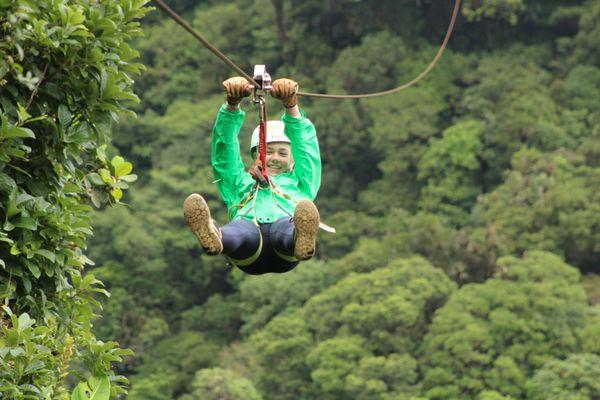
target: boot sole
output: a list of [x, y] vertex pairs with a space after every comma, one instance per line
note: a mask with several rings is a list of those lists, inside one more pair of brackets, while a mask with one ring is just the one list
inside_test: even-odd
[[296, 232], [295, 245], [295, 257], [299, 260], [306, 260], [312, 258], [315, 252], [316, 240], [319, 227], [320, 218], [319, 213], [315, 205], [310, 200], [301, 200], [296, 206], [293, 218]]
[[212, 220], [210, 210], [206, 202], [203, 197], [197, 194], [192, 194], [186, 198], [184, 205], [184, 214], [185, 222], [195, 235], [207, 254], [212, 255], [220, 254], [224, 250], [219, 232], [215, 227]]

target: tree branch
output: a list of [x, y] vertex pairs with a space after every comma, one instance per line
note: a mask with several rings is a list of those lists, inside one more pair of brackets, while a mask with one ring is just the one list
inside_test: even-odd
[[38, 91], [39, 87], [44, 79], [49, 65], [49, 61], [45, 67], [41, 77], [40, 78], [36, 84], [33, 90], [26, 106], [25, 109], [27, 111], [31, 105], [34, 98]]

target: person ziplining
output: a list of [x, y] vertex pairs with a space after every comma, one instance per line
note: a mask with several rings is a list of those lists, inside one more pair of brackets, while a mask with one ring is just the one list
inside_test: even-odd
[[270, 92], [272, 97], [281, 100], [286, 110], [280, 121], [266, 121], [266, 132], [262, 145], [266, 145], [265, 172], [260, 166], [260, 125], [254, 130], [251, 141], [250, 154], [257, 161], [249, 171], [244, 169], [238, 137], [246, 114], [240, 107], [241, 100], [252, 93], [250, 82], [242, 77], [234, 77], [222, 82], [227, 94], [226, 102], [220, 107], [213, 130], [212, 141], [211, 162], [219, 192], [226, 205], [231, 222], [221, 227], [212, 219], [209, 207], [202, 196], [195, 193], [188, 196], [184, 203], [184, 219], [208, 255], [224, 254], [232, 264], [249, 274], [280, 273], [292, 270], [303, 260], [308, 260], [314, 255], [320, 220], [319, 213], [313, 202], [321, 184], [321, 160], [315, 127], [298, 105], [298, 83], [289, 79], [279, 79], [273, 82]]
[[[443, 42], [429, 65], [409, 82], [385, 91], [359, 94], [324, 94], [298, 91], [298, 84], [290, 79], [279, 79], [273, 82], [271, 96], [282, 101], [287, 110], [280, 121], [266, 121], [264, 97], [256, 102], [256, 89], [263, 84], [250, 76], [201, 35], [161, 0], [153, 0], [157, 5], [229, 67], [241, 75], [223, 82], [227, 95], [227, 101], [219, 110], [213, 131], [212, 164], [220, 193], [227, 206], [231, 222], [220, 228], [212, 219], [207, 203], [200, 194], [192, 194], [184, 201], [184, 218], [208, 255], [225, 254], [230, 262], [249, 274], [261, 274], [269, 272], [286, 272], [297, 266], [300, 261], [309, 259], [314, 255], [317, 232], [320, 226], [328, 231], [336, 231], [320, 222], [318, 210], [312, 203], [320, 186], [321, 163], [315, 128], [298, 107], [298, 96], [332, 99], [357, 99], [384, 96], [404, 90], [416, 84], [430, 72], [441, 57], [451, 37], [460, 7], [461, 0], [455, 0], [452, 15]], [[259, 103], [261, 123], [255, 130], [252, 137], [251, 154], [256, 161], [250, 171], [245, 171], [240, 155], [238, 136], [245, 114], [239, 107], [241, 100], [251, 94], [253, 87], [255, 91], [254, 103]]]

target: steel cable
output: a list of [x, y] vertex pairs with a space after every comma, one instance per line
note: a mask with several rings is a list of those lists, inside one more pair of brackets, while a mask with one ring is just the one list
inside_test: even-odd
[[[409, 82], [395, 88], [384, 91], [360, 94], [325, 94], [306, 92], [298, 92], [298, 96], [308, 97], [334, 99], [352, 99], [369, 98], [387, 95], [409, 88], [425, 77], [437, 63], [446, 48], [452, 34], [456, 21], [460, 7], [461, 0], [455, 0], [454, 8], [450, 22], [443, 41], [438, 51], [431, 62], [422, 72]], [[261, 87], [254, 79], [226, 56], [194, 29], [183, 19], [161, 0], [153, 0], [156, 4], [180, 25], [189, 32], [209, 50], [224, 62], [231, 68], [257, 87]]]
[[155, 3], [173, 19], [186, 30], [189, 32], [209, 50], [224, 62], [231, 68], [245, 78], [251, 83], [257, 87], [261, 86], [248, 74], [218, 49], [207, 40], [199, 33], [186, 21], [161, 0], [154, 0]]

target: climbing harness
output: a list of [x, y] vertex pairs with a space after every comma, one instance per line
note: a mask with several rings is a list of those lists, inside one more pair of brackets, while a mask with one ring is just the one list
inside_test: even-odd
[[[228, 212], [229, 219], [232, 220], [234, 215], [234, 211], [242, 209], [251, 202], [250, 208], [239, 216], [245, 216], [252, 212], [253, 222], [257, 227], [259, 224], [255, 212], [255, 204], [259, 190], [270, 190], [271, 199], [275, 205], [289, 217], [291, 218], [294, 216], [286, 210], [280, 203], [276, 196], [278, 196], [289, 201], [293, 201], [292, 197], [280, 190], [273, 180], [269, 180], [269, 184], [264, 186], [257, 182], [244, 198], [237, 204], [231, 207]], [[319, 228], [328, 233], [336, 233], [336, 229], [320, 221], [319, 224]]]
[[[379, 92], [360, 94], [327, 94], [304, 92], [298, 92], [297, 95], [305, 97], [309, 97], [335, 99], [355, 99], [376, 97], [391, 94], [409, 88], [425, 77], [433, 68], [445, 50], [452, 34], [460, 7], [461, 0], [455, 0], [454, 7], [450, 22], [443, 41], [438, 51], [431, 62], [422, 72], [409, 82], [389, 90]], [[198, 40], [210, 51], [236, 72], [247, 79], [253, 86], [260, 86], [259, 83], [225, 55], [195, 30], [183, 19], [161, 0], [154, 0], [155, 3], [182, 27], [193, 35]]]

